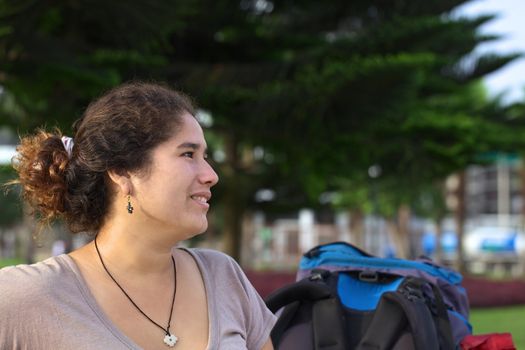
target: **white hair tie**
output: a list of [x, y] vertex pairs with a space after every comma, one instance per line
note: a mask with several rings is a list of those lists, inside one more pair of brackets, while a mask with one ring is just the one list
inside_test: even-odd
[[67, 153], [69, 159], [70, 158], [72, 157], [72, 152], [74, 144], [74, 142], [72, 138], [71, 137], [63, 136], [62, 135], [61, 140], [63, 145]]

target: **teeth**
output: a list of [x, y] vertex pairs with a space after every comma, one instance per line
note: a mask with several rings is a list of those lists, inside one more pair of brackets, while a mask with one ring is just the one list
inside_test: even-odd
[[192, 196], [191, 198], [199, 202], [203, 203], [207, 203], [207, 198], [202, 196]]

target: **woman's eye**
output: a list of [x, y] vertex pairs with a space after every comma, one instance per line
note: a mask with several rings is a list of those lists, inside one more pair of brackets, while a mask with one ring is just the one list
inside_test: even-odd
[[182, 156], [190, 158], [193, 158], [194, 154], [194, 152], [186, 152], [182, 154]]

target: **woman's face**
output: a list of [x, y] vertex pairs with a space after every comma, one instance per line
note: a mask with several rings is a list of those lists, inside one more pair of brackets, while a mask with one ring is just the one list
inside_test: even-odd
[[206, 230], [208, 225], [206, 214], [209, 208], [208, 202], [211, 197], [210, 189], [218, 182], [218, 177], [206, 159], [206, 143], [202, 129], [194, 117], [186, 112], [182, 117], [182, 124], [180, 129], [169, 139], [155, 148], [152, 152], [149, 172], [144, 175], [131, 176], [132, 190], [132, 202], [134, 209], [133, 215], [142, 215], [144, 220], [151, 222], [151, 227], [176, 231], [181, 234], [183, 239], [189, 238]]

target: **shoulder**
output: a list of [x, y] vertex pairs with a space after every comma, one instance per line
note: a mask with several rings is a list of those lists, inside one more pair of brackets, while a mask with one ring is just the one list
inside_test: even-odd
[[216, 250], [201, 248], [188, 248], [184, 250], [186, 250], [192, 254], [192, 255], [208, 265], [213, 265], [217, 264], [224, 265], [236, 265], [238, 266], [234, 259], [228, 255], [222, 252]]
[[56, 286], [58, 282], [63, 283], [63, 276], [67, 269], [63, 261], [63, 257], [53, 257], [41, 262], [29, 265], [25, 264], [7, 267], [0, 269], [0, 307], [5, 307], [17, 303], [24, 303], [25, 300], [31, 300], [35, 297], [42, 297], [48, 295]]
[[186, 249], [195, 259], [201, 270], [203, 277], [212, 283], [217, 288], [221, 288], [223, 287], [229, 289], [234, 286], [238, 286], [238, 289], [245, 291], [252, 288], [251, 284], [239, 264], [230, 256], [222, 252], [210, 249], [196, 248]]
[[[82, 297], [77, 281], [72, 261], [65, 254], [35, 264], [12, 266], [0, 270], [0, 325], [0, 348], [32, 349], [79, 348], [64, 346], [64, 344], [73, 344], [71, 337], [77, 338], [74, 330], [83, 329], [89, 329], [93, 326], [91, 310]], [[80, 336], [78, 342], [85, 338]]]
[[246, 277], [238, 263], [230, 256], [222, 252], [210, 249], [197, 248], [187, 249], [187, 250], [197, 261], [203, 273], [215, 277], [225, 277], [225, 275], [229, 275], [234, 276], [238, 279], [244, 280]]
[[222, 335], [221, 348], [233, 348], [233, 346], [226, 345], [233, 333], [238, 333], [245, 341], [248, 349], [260, 349], [268, 339], [271, 330], [275, 321], [275, 317], [266, 307], [264, 302], [250, 282], [237, 262], [231, 257], [221, 252], [205, 249], [189, 249], [190, 254], [194, 256], [201, 268], [203, 277], [212, 286], [211, 303], [216, 312], [218, 321], [230, 333]]

